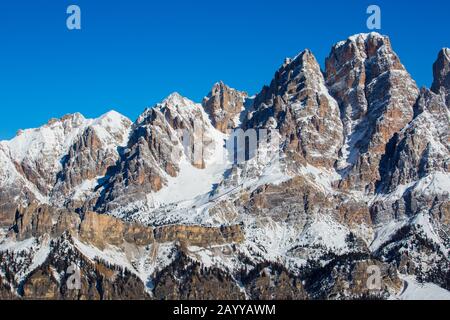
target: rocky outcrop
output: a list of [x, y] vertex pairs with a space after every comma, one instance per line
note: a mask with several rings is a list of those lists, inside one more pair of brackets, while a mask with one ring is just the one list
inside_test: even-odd
[[433, 68], [434, 80], [432, 85], [431, 90], [437, 94], [443, 94], [446, 98], [447, 106], [450, 106], [450, 48], [443, 48], [439, 53], [437, 61], [434, 63]]
[[13, 195], [7, 194], [2, 192], [0, 195], [0, 227], [8, 227], [14, 224], [16, 213], [17, 207], [18, 206], [13, 203], [9, 202]]
[[415, 110], [417, 115], [413, 121], [399, 133], [394, 136], [389, 145], [389, 150], [381, 161], [380, 172], [383, 178], [379, 183], [379, 189], [391, 195], [379, 197], [373, 204], [371, 209], [373, 218], [378, 222], [400, 217], [407, 215], [412, 216], [424, 210], [434, 212], [436, 216], [444, 217], [449, 216], [445, 204], [449, 202], [449, 191], [445, 189], [445, 182], [450, 172], [450, 141], [449, 137], [450, 127], [450, 113], [445, 104], [444, 97], [423, 88]]
[[20, 241], [34, 237], [39, 238], [46, 235], [57, 238], [67, 232], [85, 242], [102, 249], [108, 246], [121, 246], [126, 243], [138, 246], [146, 246], [155, 242], [178, 242], [188, 245], [204, 246], [240, 243], [246, 238], [240, 225], [213, 227], [178, 225], [161, 226], [154, 229], [134, 223], [129, 223], [111, 216], [88, 211], [81, 218], [78, 214], [64, 210], [56, 210], [50, 206], [35, 204], [19, 209], [13, 227], [14, 233], [10, 234]]
[[326, 61], [326, 81], [331, 93], [339, 103], [345, 139], [338, 168], [344, 176], [341, 187], [345, 189], [358, 189], [369, 193], [375, 191], [377, 182], [380, 178], [378, 167], [387, 145], [394, 135], [404, 128], [413, 118], [413, 108], [419, 93], [416, 85], [392, 49], [389, 38], [375, 33], [357, 35], [335, 45]]
[[17, 234], [16, 236], [19, 241], [27, 239], [33, 237], [39, 237], [45, 234], [51, 234], [52, 229], [53, 225], [53, 208], [45, 205], [41, 205], [37, 203], [34, 203], [29, 206], [25, 208], [18, 209], [16, 215], [14, 228]]
[[310, 51], [306, 50], [293, 59], [287, 59], [283, 65], [276, 73], [269, 87], [264, 87], [254, 100], [254, 110], [249, 113], [245, 128], [261, 128], [278, 129], [283, 139], [280, 143], [286, 143], [285, 151], [296, 151], [304, 161], [316, 166], [333, 167], [338, 158], [338, 153], [342, 143], [342, 124], [339, 117], [339, 109], [337, 103], [329, 94], [326, 88], [324, 79], [318, 63]]
[[80, 227], [80, 239], [86, 242], [91, 243], [97, 247], [104, 248], [106, 245], [119, 246], [126, 242], [127, 242], [141, 246], [150, 244], [154, 241], [153, 236], [153, 229], [149, 227], [145, 227], [134, 224], [128, 224], [119, 219], [106, 215], [100, 215], [93, 212], [87, 212], [85, 215]]
[[26, 299], [47, 300], [59, 300], [59, 284], [53, 276], [51, 270], [48, 268], [42, 268], [33, 272], [28, 278], [25, 282], [23, 286], [23, 295]]
[[58, 175], [58, 180], [52, 193], [55, 200], [65, 203], [66, 207], [70, 209], [76, 209], [81, 207], [90, 194], [94, 193], [94, 188], [98, 186], [100, 180], [106, 176], [120, 158], [119, 150], [125, 145], [128, 140], [129, 131], [131, 126], [131, 121], [118, 113], [111, 111], [93, 122], [74, 142], [65, 156], [62, 161], [62, 169]]
[[9, 155], [17, 171], [31, 184], [37, 189], [36, 191], [45, 196], [49, 196], [56, 181], [56, 178], [61, 169], [61, 160], [67, 153], [74, 139], [85, 130], [90, 122], [77, 112], [76, 114], [68, 115], [60, 119], [52, 119], [47, 124], [40, 128], [20, 131], [16, 137], [7, 143], [9, 150]]
[[412, 122], [393, 139], [392, 143], [396, 145], [392, 158], [388, 161], [392, 169], [389, 178], [389, 191], [394, 191], [398, 185], [405, 185], [425, 177], [435, 172], [450, 172], [450, 141], [449, 137], [450, 127], [450, 113], [441, 96], [436, 95], [428, 90], [423, 88], [416, 108], [418, 115]]
[[15, 219], [8, 227], [12, 228], [11, 236], [15, 237], [19, 241], [25, 240], [34, 237], [39, 238], [43, 236], [47, 236], [58, 237], [67, 232], [73, 235], [78, 234], [79, 227], [81, 223], [81, 220], [78, 214], [62, 209], [58, 209], [48, 205], [43, 205], [35, 202], [24, 208], [20, 207], [16, 209]]
[[247, 94], [236, 90], [229, 87], [222, 82], [219, 82], [214, 85], [210, 93], [203, 100], [202, 104], [204, 109], [211, 119], [212, 125], [218, 130], [225, 133], [230, 129], [238, 128], [240, 124], [240, 115], [245, 109], [245, 99], [247, 98]]
[[17, 209], [20, 206], [26, 206], [34, 201], [38, 201], [37, 199], [40, 195], [39, 191], [26, 181], [26, 180], [17, 169], [10, 156], [10, 152], [8, 144], [4, 142], [0, 142], [0, 227], [6, 227], [11, 226], [14, 222]]
[[256, 216], [269, 216], [276, 221], [284, 221], [302, 227], [315, 215], [320, 213], [324, 213], [333, 208], [332, 204], [324, 193], [319, 190], [309, 181], [303, 177], [297, 177], [279, 185], [267, 185], [257, 188], [249, 197], [249, 201], [242, 204], [251, 213]]

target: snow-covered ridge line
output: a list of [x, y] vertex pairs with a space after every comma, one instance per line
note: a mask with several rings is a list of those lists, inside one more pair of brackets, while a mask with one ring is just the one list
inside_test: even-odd
[[450, 61], [450, 48], [444, 48], [444, 54], [446, 55], [447, 59], [449, 59]]
[[18, 137], [35, 133], [42, 130], [46, 128], [50, 129], [54, 129], [58, 124], [73, 119], [72, 121], [79, 121], [81, 125], [89, 126], [90, 125], [102, 125], [106, 121], [110, 121], [116, 124], [123, 120], [132, 122], [125, 116], [114, 110], [110, 110], [97, 118], [86, 118], [82, 113], [76, 112], [71, 114], [67, 114], [59, 118], [52, 118], [46, 123], [41, 126], [32, 128], [22, 129], [18, 130], [17, 135], [11, 139], [5, 140], [0, 140], [0, 144], [8, 145], [12, 144]]
[[363, 41], [368, 41], [366, 40], [370, 37], [377, 38], [387, 38], [387, 36], [385, 35], [381, 35], [380, 33], [376, 32], [371, 32], [369, 33], [362, 33], [356, 34], [350, 37], [346, 40], [341, 41], [337, 42], [334, 46], [335, 48], [339, 48], [346, 44], [348, 42], [355, 42], [359, 40], [357, 39], [361, 39]]

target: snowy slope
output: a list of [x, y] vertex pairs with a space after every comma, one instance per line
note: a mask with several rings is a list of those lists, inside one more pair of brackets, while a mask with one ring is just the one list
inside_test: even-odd
[[450, 291], [444, 289], [434, 284], [430, 283], [419, 283], [414, 277], [408, 276], [400, 276], [404, 282], [402, 292], [397, 296], [395, 296], [391, 299], [398, 300], [450, 300]]

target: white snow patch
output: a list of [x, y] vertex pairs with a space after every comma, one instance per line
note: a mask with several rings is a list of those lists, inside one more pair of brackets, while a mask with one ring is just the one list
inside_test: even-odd
[[403, 227], [408, 224], [408, 220], [402, 220], [398, 221], [392, 221], [380, 227], [376, 230], [375, 238], [371, 244], [369, 249], [373, 252], [377, 250], [384, 244], [390, 240], [395, 234], [395, 233]]
[[331, 217], [323, 215], [319, 215], [315, 218], [314, 222], [307, 226], [300, 236], [299, 243], [301, 245], [305, 245], [309, 246], [316, 245], [322, 245], [326, 247], [334, 250], [338, 252], [344, 252], [348, 250], [348, 246], [346, 242], [346, 238], [350, 232], [347, 228], [333, 220]]
[[75, 200], [84, 200], [90, 193], [94, 191], [95, 188], [98, 184], [98, 180], [103, 177], [98, 177], [94, 179], [88, 180], [83, 181], [81, 184], [74, 188], [71, 198]]
[[392, 298], [398, 300], [450, 300], [450, 291], [444, 289], [432, 283], [420, 283], [412, 276], [399, 275], [404, 282], [404, 286], [402, 292], [398, 295]]
[[442, 194], [447, 195], [450, 201], [450, 173], [442, 172], [436, 172], [422, 179], [418, 182], [414, 188], [416, 191], [420, 191], [424, 194], [429, 195], [438, 195]]

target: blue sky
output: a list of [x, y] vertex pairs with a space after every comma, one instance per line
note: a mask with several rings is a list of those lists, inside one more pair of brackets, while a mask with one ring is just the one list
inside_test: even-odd
[[[366, 8], [371, 4], [378, 4], [382, 10], [382, 33], [391, 37], [394, 48], [419, 85], [430, 86], [432, 79], [432, 65], [440, 48], [450, 46], [450, 35], [448, 24], [449, 0], [409, 1], [375, 1], [353, 0], [333, 1], [271, 0], [178, 1], [112, 0], [1, 0], [0, 6], [0, 139], [11, 138], [18, 129], [40, 126], [50, 118], [79, 111], [87, 117], [96, 117], [113, 108], [134, 120], [147, 106], [152, 106], [175, 90], [199, 103], [216, 81], [221, 80], [233, 87], [254, 94], [269, 82], [285, 57], [293, 56], [305, 48], [311, 49], [322, 65], [333, 44], [355, 33], [366, 32]], [[69, 31], [66, 27], [66, 9], [71, 4], [79, 5], [82, 12], [82, 31]]]

